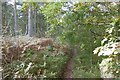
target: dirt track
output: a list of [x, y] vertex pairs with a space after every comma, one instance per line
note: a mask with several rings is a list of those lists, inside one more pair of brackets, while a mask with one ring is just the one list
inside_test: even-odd
[[74, 59], [77, 54], [77, 49], [75, 47], [71, 52], [71, 54], [68, 60], [65, 65], [63, 72], [63, 78], [70, 78], [68, 79], [73, 78], [73, 71], [74, 63]]

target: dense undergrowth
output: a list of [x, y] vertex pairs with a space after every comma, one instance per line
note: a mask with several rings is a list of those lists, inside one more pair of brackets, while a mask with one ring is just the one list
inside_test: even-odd
[[[62, 68], [58, 67], [59, 66], [63, 64], [62, 63], [62, 61], [65, 62], [64, 60], [67, 59], [64, 57], [66, 57], [63, 53], [64, 48], [59, 46], [57, 44], [53, 43], [52, 39], [48, 38], [44, 38], [38, 39], [40, 38], [33, 38], [35, 39], [25, 36], [20, 36], [19, 38], [15, 39], [14, 37], [10, 38], [11, 37], [4, 38], [4, 43], [2, 48], [3, 56], [3, 76], [4, 78], [9, 77], [14, 77], [18, 78], [20, 77], [24, 78], [25, 77], [40, 76], [42, 75], [48, 77], [53, 77], [58, 76], [55, 74], [59, 74], [56, 72], [61, 72], [57, 70]], [[59, 69], [52, 70], [52, 68], [57, 68]], [[59, 64], [58, 66], [56, 66], [56, 63], [60, 63]], [[59, 54], [58, 52], [59, 50]]]
[[[58, 44], [49, 38], [45, 38], [41, 39], [36, 38], [32, 39], [33, 38], [26, 37], [26, 39], [25, 40], [25, 36], [20, 36], [18, 39], [20, 45], [16, 47], [12, 46], [15, 44], [12, 42], [15, 42], [14, 39], [10, 40], [10, 39], [12, 38], [6, 38], [10, 41], [6, 40], [4, 41], [6, 41], [4, 45], [3, 52], [4, 50], [3, 61], [3, 78], [32, 78], [30, 77], [37, 78], [37, 77], [44, 78], [54, 78], [63, 77], [63, 70], [67, 61], [70, 56], [69, 47], [62, 46]], [[97, 59], [98, 57], [92, 54], [92, 50], [86, 47], [87, 51], [91, 51], [91, 53], [90, 55], [86, 54], [87, 55], [83, 54], [86, 53], [86, 50], [83, 50], [82, 52], [82, 47], [77, 56], [77, 57], [74, 58], [74, 62], [73, 77], [79, 77], [83, 78], [88, 77], [100, 77], [99, 66], [98, 68], [97, 61], [98, 61]], [[91, 59], [92, 56], [94, 58], [92, 62]], [[30, 43], [25, 43], [28, 42]], [[16, 54], [17, 54], [19, 55], [15, 55]], [[91, 57], [87, 57], [90, 56], [91, 56]], [[39, 43], [39, 47], [38, 45]], [[19, 50], [19, 54], [18, 53]], [[39, 48], [41, 49], [38, 49]], [[6, 55], [8, 56], [5, 56]], [[14, 58], [11, 58], [12, 57]]]
[[[4, 78], [11, 77], [21, 78], [36, 77], [49, 78], [63, 77], [62, 75], [64, 67], [65, 67], [64, 64], [66, 64], [70, 57], [70, 49], [74, 49], [77, 45], [77, 56], [73, 58], [74, 60], [73, 77], [76, 78], [98, 78], [102, 77], [105, 78], [120, 77], [120, 65], [119, 52], [120, 45], [118, 45], [119, 40], [120, 41], [119, 37], [120, 29], [119, 31], [120, 25], [120, 20], [118, 11], [119, 9], [119, 3], [102, 3], [98, 2], [94, 3], [71, 3], [67, 2], [69, 3], [48, 3], [41, 7], [39, 7], [41, 10], [40, 14], [44, 15], [45, 24], [47, 25], [47, 31], [45, 31], [45, 35], [51, 37], [49, 38], [39, 38], [23, 36], [9, 37], [4, 38], [4, 44], [2, 49], [3, 51], [3, 76]], [[110, 76], [107, 75], [110, 74]], [[55, 40], [52, 39], [54, 38]]]
[[35, 77], [33, 78], [39, 77], [43, 78], [48, 77], [46, 78], [53, 77], [51, 78], [60, 77], [61, 73], [60, 73], [63, 66], [64, 65], [67, 58], [67, 56], [62, 53], [60, 53], [56, 55], [57, 54], [52, 54], [52, 52], [45, 50], [47, 51], [40, 52], [31, 50], [27, 50], [26, 52], [21, 55], [21, 59], [19, 60], [15, 60], [12, 62], [4, 66], [5, 69], [4, 70], [3, 76], [6, 78], [8, 77], [8, 78], [12, 77], [11, 78], [15, 77], [13, 78], [28, 78]]

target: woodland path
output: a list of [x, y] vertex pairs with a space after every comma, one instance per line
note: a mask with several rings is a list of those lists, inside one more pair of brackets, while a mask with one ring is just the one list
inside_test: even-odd
[[74, 59], [77, 54], [77, 49], [75, 47], [73, 50], [72, 48], [71, 54], [64, 67], [63, 74], [63, 78], [70, 78], [68, 79], [73, 78], [73, 71], [74, 63]]

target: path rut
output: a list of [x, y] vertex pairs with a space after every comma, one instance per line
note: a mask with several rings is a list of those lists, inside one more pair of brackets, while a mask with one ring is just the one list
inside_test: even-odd
[[74, 48], [71, 50], [71, 54], [64, 67], [63, 74], [63, 78], [70, 78], [68, 79], [73, 78], [73, 71], [74, 63], [74, 59], [77, 54], [77, 50], [78, 49]]

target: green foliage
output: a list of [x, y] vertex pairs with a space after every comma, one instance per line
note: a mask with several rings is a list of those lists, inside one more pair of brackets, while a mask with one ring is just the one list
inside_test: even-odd
[[[97, 13], [97, 10], [94, 16], [92, 13], [90, 13], [89, 7], [91, 7], [91, 3], [79, 3], [75, 4], [71, 3], [67, 2], [69, 3], [53, 3], [47, 4], [43, 7], [42, 8], [42, 13], [44, 14], [47, 21], [49, 25], [48, 27], [48, 31], [47, 34], [53, 36], [55, 36], [60, 42], [65, 43], [72, 45], [77, 45], [75, 44], [79, 45], [85, 41], [85, 40], [89, 39], [93, 39], [93, 41], [97, 39], [95, 38], [99, 38], [97, 40], [101, 39], [102, 36], [97, 36], [99, 35], [103, 35], [104, 33], [105, 27], [102, 26], [104, 25], [100, 25], [94, 24], [98, 21], [100, 21], [100, 17], [96, 15], [99, 14], [101, 16], [100, 14], [102, 13]], [[91, 31], [91, 29], [94, 33], [92, 35]], [[102, 18], [104, 17], [103, 15]], [[92, 22], [93, 21], [95, 22]]]
[[53, 54], [51, 54], [53, 53], [48, 51], [38, 52], [30, 50], [26, 50], [28, 51], [22, 54], [21, 53], [21, 57], [20, 60], [14, 61], [11, 63], [4, 66], [4, 70], [5, 68], [3, 76], [5, 78], [12, 77], [10, 78], [17, 77], [15, 78], [21, 77], [19, 78], [35, 77], [42, 77], [40, 78], [44, 77], [42, 78], [49, 77], [53, 77], [51, 78], [59, 77], [61, 70], [61, 69], [67, 58], [68, 57], [63, 54], [64, 53], [57, 54], [59, 55]]
[[[109, 14], [108, 18], [109, 17], [115, 17], [110, 19], [112, 20], [106, 20], [109, 21], [107, 25], [106, 26], [106, 32], [105, 30], [106, 34], [107, 35], [105, 35], [103, 40], [101, 42], [101, 46], [96, 48], [93, 52], [95, 53], [93, 54], [98, 54], [98, 56], [102, 56], [103, 58], [103, 60], [109, 58], [113, 59], [109, 62], [113, 65], [106, 64], [108, 63], [106, 61], [105, 64], [110, 67], [108, 70], [108, 71], [113, 73], [115, 77], [119, 77], [118, 75], [120, 74], [118, 74], [120, 70], [118, 67], [120, 64], [119, 57], [118, 59], [120, 51], [118, 50], [120, 49], [119, 46], [120, 45], [119, 42], [120, 42], [119, 35], [120, 23], [120, 19], [118, 14], [120, 13], [116, 12], [115, 11], [116, 15], [112, 14], [111, 12], [113, 11], [112, 8], [114, 7], [111, 7], [111, 11]], [[116, 7], [115, 5], [114, 9], [118, 9], [117, 5]], [[112, 71], [109, 71], [110, 70]]]
[[39, 7], [37, 2], [31, 1], [32, 2], [26, 3], [26, 2], [22, 4], [22, 7], [20, 11], [23, 12], [24, 12], [28, 11], [29, 5], [29, 3], [33, 4], [32, 5], [32, 10], [34, 10], [34, 9]]
[[[103, 25], [99, 25], [95, 24], [98, 20], [101, 21], [101, 16], [100, 14], [102, 13], [97, 13], [98, 12], [96, 11], [96, 15], [91, 13], [90, 12], [89, 8], [91, 5], [91, 3], [79, 3], [75, 4], [71, 3], [61, 3], [62, 5], [63, 6], [53, 5], [58, 3], [50, 3], [52, 4], [48, 4], [46, 8], [46, 6], [43, 7], [42, 11], [45, 16], [46, 19], [49, 25], [49, 27], [48, 34], [57, 38], [58, 41], [62, 43], [67, 44], [70, 46], [74, 46], [75, 45], [79, 46], [78, 49], [78, 55], [75, 59], [75, 67], [73, 71], [74, 71], [74, 77], [86, 77], [84, 76], [93, 77], [100, 77], [98, 66], [96, 69], [97, 72], [98, 70], [98, 73], [94, 71], [94, 70], [93, 66], [97, 66], [97, 61], [99, 60], [98, 57], [94, 56], [92, 53], [92, 52], [96, 46], [97, 47], [100, 43], [100, 41], [105, 30], [105, 26], [104, 28]], [[56, 9], [52, 9], [51, 6], [55, 8]], [[55, 10], [59, 10], [56, 12], [55, 14]], [[99, 18], [97, 14], [99, 14], [100, 15]], [[77, 74], [79, 74], [78, 71], [80, 71], [80, 75]], [[80, 68], [80, 70], [76, 70], [79, 68]], [[81, 75], [84, 73], [86, 75]], [[102, 18], [104, 17], [103, 15]], [[84, 68], [82, 68], [83, 66]], [[83, 71], [81, 70], [83, 69]], [[49, 12], [51, 13], [48, 13]], [[92, 22], [93, 21], [95, 22]]]
[[[87, 61], [87, 59], [85, 59], [85, 57], [89, 58], [90, 60], [92, 60], [92, 58], [89, 58], [89, 57], [93, 57], [93, 55], [91, 54], [92, 52], [91, 51], [94, 50], [94, 52], [95, 54], [98, 53], [98, 55], [105, 55], [106, 56], [115, 56], [113, 54], [118, 54], [118, 53], [116, 53], [116, 49], [115, 49], [115, 46], [114, 46], [115, 44], [112, 44], [115, 43], [117, 41], [116, 35], [118, 35], [118, 33], [117, 30], [119, 25], [118, 24], [120, 22], [118, 21], [119, 19], [115, 18], [118, 17], [118, 12], [117, 11], [113, 11], [118, 9], [118, 6], [116, 5], [113, 6], [113, 4], [112, 3], [100, 3], [100, 2], [96, 3], [93, 4], [93, 3], [75, 3], [74, 5], [73, 3], [70, 3], [69, 2], [64, 4], [64, 3], [61, 3], [63, 5], [62, 6], [54, 5], [55, 3], [52, 3], [50, 4], [46, 7], [45, 5], [44, 8], [42, 9], [42, 11], [45, 16], [49, 25], [49, 30], [48, 30], [48, 34], [53, 36], [53, 35], [57, 37], [57, 38], [60, 42], [69, 44], [71, 46], [77, 45], [80, 46], [79, 49], [81, 49], [81, 50], [79, 50], [79, 53], [81, 53], [81, 54], [79, 54], [78, 62], [79, 60], [82, 60], [80, 59], [80, 55], [84, 53], [84, 56], [85, 56], [84, 58], [87, 64], [89, 62], [89, 60]], [[99, 44], [101, 39], [102, 40], [101, 44], [102, 46], [96, 48], [96, 50], [93, 49], [99, 45], [101, 45]], [[111, 52], [111, 47], [114, 48]], [[54, 7], [54, 9], [51, 8], [51, 6]], [[47, 12], [52, 11], [50, 13]], [[85, 53], [87, 56], [85, 56]], [[84, 64], [82, 64], [82, 67]], [[90, 56], [88, 57], [89, 54]]]
[[[101, 62], [101, 55], [103, 59], [104, 59], [109, 57], [113, 59], [110, 65], [108, 64], [110, 67], [112, 66], [114, 74], [119, 77], [119, 58], [115, 58], [119, 56], [119, 52], [117, 48], [116, 50], [116, 43], [119, 39], [118, 38], [120, 35], [120, 20], [118, 12], [118, 4], [114, 5], [112, 4], [114, 3], [103, 3], [99, 2], [93, 3], [76, 3], [68, 2], [64, 3], [60, 2], [53, 3], [55, 2], [52, 3], [47, 3], [43, 6], [40, 7], [40, 13], [42, 10], [42, 15], [44, 15], [44, 19], [46, 20], [47, 29], [47, 37], [51, 37], [57, 39], [58, 42], [61, 43], [69, 45], [71, 47], [77, 45], [78, 47], [78, 54], [76, 58], [75, 59], [75, 67], [73, 71], [74, 75], [74, 77], [100, 77], [100, 74], [98, 66], [99, 62]], [[13, 62], [5, 66], [6, 70], [4, 70], [4, 77], [9, 77], [9, 76], [13, 77], [17, 76], [24, 77], [36, 76], [45, 77], [58, 77], [60, 71], [62, 66], [65, 62], [67, 57], [63, 54], [55, 55], [52, 54], [53, 48], [52, 46], [48, 46], [48, 51], [41, 52], [37, 52], [30, 50], [29, 50], [25, 53], [21, 55], [21, 59]], [[27, 9], [29, 5], [27, 2], [25, 5], [24, 3], [21, 12], [23, 12], [24, 13]], [[39, 6], [35, 3], [32, 2], [33, 10], [37, 7], [38, 8]], [[38, 26], [37, 28], [39, 33], [41, 29], [43, 31], [42, 29], [46, 29], [42, 27], [42, 28]], [[25, 26], [19, 28], [22, 30], [23, 28], [23, 34], [25, 31]], [[98, 54], [98, 56], [94, 55], [93, 54], [93, 50], [94, 50], [94, 54]], [[40, 23], [38, 20], [38, 24], [42, 24], [42, 20]], [[23, 23], [19, 21], [19, 24]], [[97, 47], [95, 50], [93, 48]], [[100, 44], [100, 40], [101, 42], [101, 47]], [[24, 19], [24, 21], [28, 20]], [[21, 26], [24, 24], [20, 25]]]
[[74, 66], [73, 74], [75, 78], [100, 78], [100, 70], [98, 65], [100, 61], [99, 60], [101, 59], [96, 56], [94, 56], [90, 54], [90, 56], [88, 53], [84, 53], [82, 54], [81, 54], [74, 59], [74, 63], [75, 61]]

